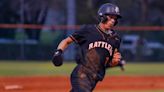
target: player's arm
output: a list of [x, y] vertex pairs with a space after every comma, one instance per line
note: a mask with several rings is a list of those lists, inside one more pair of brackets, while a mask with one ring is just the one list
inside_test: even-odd
[[113, 36], [116, 40], [117, 38], [116, 42], [116, 44], [117, 42], [116, 47], [114, 51], [112, 59], [109, 64], [110, 69], [112, 67], [116, 67], [117, 66], [121, 67], [121, 70], [124, 70], [125, 60], [123, 60], [122, 56], [119, 49], [120, 49], [121, 38], [120, 37], [116, 32]]
[[69, 46], [69, 43], [70, 45], [73, 41], [71, 37], [67, 37], [67, 38], [61, 41], [58, 46], [57, 49], [59, 49], [63, 51]]
[[122, 57], [120, 52], [116, 49], [115, 49], [112, 60], [111, 61], [109, 64], [110, 64], [110, 67], [117, 66], [119, 62], [120, 60], [121, 62]]
[[63, 52], [69, 45], [70, 44], [73, 42], [77, 43], [78, 44], [82, 43], [84, 41], [85, 37], [84, 36], [88, 33], [86, 29], [86, 27], [83, 27], [81, 30], [77, 31], [76, 31], [71, 35], [65, 39], [60, 42], [57, 48], [57, 49], [54, 54], [53, 57], [52, 61], [55, 66], [61, 66], [63, 62], [62, 54]]
[[110, 63], [109, 64], [109, 68], [115, 67], [119, 66], [120, 67], [123, 72], [124, 70], [124, 66], [126, 62], [124, 62], [126, 61], [122, 59], [122, 56], [120, 52], [116, 49], [114, 52], [113, 57]]
[[55, 51], [53, 56], [52, 61], [55, 66], [61, 66], [63, 63], [63, 59], [62, 55], [64, 50], [70, 45], [68, 44], [70, 44], [74, 41], [70, 38], [72, 37], [67, 37], [67, 38], [61, 41], [58, 46], [56, 51]]

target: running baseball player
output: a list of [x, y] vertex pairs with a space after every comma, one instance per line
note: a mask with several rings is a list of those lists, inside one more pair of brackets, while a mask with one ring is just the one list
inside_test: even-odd
[[71, 84], [72, 88], [70, 92], [92, 92], [96, 85], [98, 81], [102, 81], [104, 77], [106, 69], [111, 67], [118, 66], [122, 66], [125, 64], [120, 60], [122, 59], [121, 54], [119, 51], [120, 44], [121, 40], [118, 34], [112, 28], [118, 23], [118, 19], [121, 18], [121, 17], [118, 6], [115, 5], [110, 3], [106, 3], [101, 6], [98, 11], [98, 15], [100, 19], [100, 23], [95, 25], [83, 26], [80, 30], [75, 32], [71, 35], [65, 39], [61, 41], [57, 48], [57, 49], [54, 54], [53, 57], [52, 61], [55, 66], [61, 66], [63, 63], [63, 59], [62, 55], [65, 49], [73, 42], [74, 42], [79, 45], [80, 51], [80, 57], [77, 65], [74, 69], [71, 74]]

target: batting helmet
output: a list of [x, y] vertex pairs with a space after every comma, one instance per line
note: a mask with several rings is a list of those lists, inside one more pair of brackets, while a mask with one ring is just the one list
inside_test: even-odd
[[102, 22], [105, 22], [107, 19], [106, 15], [115, 15], [119, 18], [123, 17], [120, 15], [119, 7], [115, 5], [110, 3], [105, 3], [107, 4], [103, 4], [102, 7], [101, 5], [98, 11], [98, 15], [101, 19]]

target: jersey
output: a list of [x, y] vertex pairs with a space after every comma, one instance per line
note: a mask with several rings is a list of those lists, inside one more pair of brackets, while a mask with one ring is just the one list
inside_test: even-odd
[[70, 36], [74, 41], [76, 43], [79, 45], [79, 54], [80, 52], [78, 64], [82, 66], [83, 70], [88, 74], [95, 75], [98, 80], [102, 80], [104, 77], [106, 68], [109, 67], [109, 63], [112, 59], [113, 55], [115, 49], [119, 49], [121, 39], [120, 41], [120, 39], [116, 32], [113, 30], [110, 31], [112, 32], [108, 34], [100, 30], [99, 26], [95, 25], [88, 25], [90, 26], [85, 26], [81, 28], [81, 30], [75, 32]]

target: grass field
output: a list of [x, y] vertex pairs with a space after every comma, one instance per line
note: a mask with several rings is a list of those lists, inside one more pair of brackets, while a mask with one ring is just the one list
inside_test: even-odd
[[[70, 76], [69, 75], [76, 64], [74, 63], [64, 63], [63, 66], [59, 67], [54, 67], [50, 61], [41, 62], [37, 61], [0, 61], [0, 76], [20, 76], [43, 75], [66, 75]], [[120, 71], [120, 69], [119, 67], [113, 68], [107, 70], [107, 75], [131, 75], [138, 76], [136, 75], [153, 76], [164, 76], [164, 63], [127, 63], [125, 67], [126, 70], [124, 72]]]
[[[66, 92], [70, 89], [69, 84], [69, 77], [72, 70], [75, 66], [77, 64], [73, 63], [64, 63], [63, 66], [59, 67], [54, 67], [52, 63], [49, 61], [40, 61], [42, 62], [36, 61], [0, 61], [0, 92], [10, 92], [8, 91], [17, 92]], [[126, 71], [122, 72], [119, 67], [108, 69], [106, 74], [107, 74], [106, 78], [104, 79], [102, 83], [98, 84], [95, 91], [93, 92], [164, 92], [164, 63], [127, 63], [125, 67]], [[22, 88], [18, 88], [13, 90], [7, 90], [4, 88], [9, 87], [14, 85], [21, 85]], [[32, 80], [33, 84], [31, 84]]]

